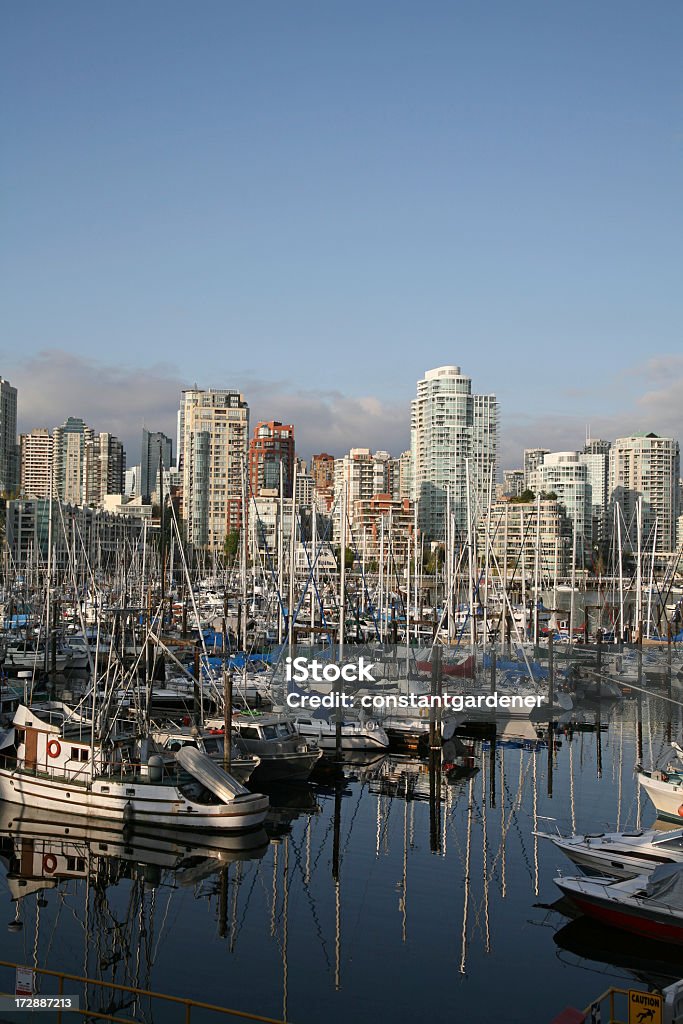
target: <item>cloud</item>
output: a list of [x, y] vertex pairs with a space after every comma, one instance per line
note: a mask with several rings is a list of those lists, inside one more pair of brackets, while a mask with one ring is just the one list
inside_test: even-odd
[[[396, 456], [410, 446], [410, 409], [408, 400], [383, 400], [372, 394], [349, 395], [335, 389], [305, 388], [288, 380], [270, 381], [255, 375], [195, 381], [184, 379], [175, 365], [157, 363], [144, 367], [118, 365], [52, 348], [23, 359], [4, 360], [3, 372], [18, 389], [19, 429], [25, 431], [42, 425], [51, 429], [71, 415], [83, 417], [95, 430], [113, 432], [124, 442], [129, 466], [139, 461], [141, 428], [164, 431], [175, 440], [177, 412], [182, 389], [190, 387], [235, 387], [242, 391], [249, 403], [252, 429], [258, 420], [274, 419], [294, 424], [297, 452], [305, 458], [323, 450], [339, 456], [353, 447], [383, 448]], [[576, 450], [582, 448], [588, 426], [592, 437], [609, 439], [647, 430], [681, 439], [683, 416], [683, 356], [655, 356], [640, 367], [640, 394], [620, 392], [618, 381], [604, 381], [605, 392], [619, 395], [622, 404], [617, 412], [592, 416], [552, 413], [538, 414], [518, 412], [503, 403], [499, 431], [499, 468], [520, 467], [524, 447], [544, 447], [554, 450]]]
[[648, 380], [654, 383], [660, 381], [666, 381], [673, 377], [683, 378], [683, 355], [675, 354], [663, 354], [653, 356], [644, 362], [628, 369], [628, 375]]
[[294, 424], [297, 450], [304, 458], [323, 450], [335, 455], [341, 455], [352, 447], [369, 447], [373, 450], [386, 450], [398, 455], [410, 445], [409, 402], [385, 402], [373, 396], [352, 397], [335, 390], [314, 390], [291, 387], [287, 382], [276, 383], [244, 379], [240, 386], [250, 404], [252, 425], [261, 419], [274, 419]]
[[[543, 447], [552, 451], [581, 450], [587, 433], [592, 437], [608, 440], [650, 431], [680, 440], [683, 436], [683, 355], [663, 354], [653, 356], [638, 366], [617, 369], [613, 380], [602, 380], [602, 393], [597, 393], [594, 406], [598, 411], [596, 415], [547, 413], [538, 415], [502, 410], [499, 432], [499, 467], [504, 468], [521, 467], [524, 448]], [[624, 378], [637, 382], [637, 388], [624, 386]]]
[[642, 412], [644, 419], [658, 424], [657, 432], [667, 436], [672, 436], [680, 439], [683, 425], [683, 358], [678, 378], [667, 375], [667, 386], [648, 391], [638, 399], [638, 407]]
[[385, 402], [371, 395], [352, 397], [335, 390], [317, 390], [294, 387], [287, 381], [267, 381], [261, 378], [241, 375], [231, 380], [187, 381], [173, 365], [157, 364], [145, 367], [116, 365], [94, 358], [86, 358], [58, 349], [46, 349], [31, 357], [15, 359], [5, 372], [18, 391], [19, 432], [25, 432], [37, 427], [54, 428], [71, 415], [81, 417], [96, 431], [109, 431], [121, 439], [126, 450], [128, 466], [139, 461], [142, 426], [163, 431], [173, 438], [175, 451], [176, 421], [181, 391], [196, 384], [200, 387], [234, 387], [242, 391], [249, 404], [252, 429], [259, 419], [276, 419], [294, 424], [297, 450], [305, 458], [320, 450], [340, 455], [355, 445], [401, 453], [409, 444], [409, 403]]
[[172, 367], [157, 364], [143, 368], [109, 364], [97, 359], [89, 359], [58, 349], [48, 349], [28, 358], [17, 360], [9, 380], [18, 388], [18, 416], [20, 433], [39, 427], [53, 428], [63, 423], [68, 416], [82, 417], [95, 431], [108, 431], [119, 437], [126, 447], [128, 465], [139, 462], [142, 426], [164, 431], [174, 437], [179, 393], [184, 384]]

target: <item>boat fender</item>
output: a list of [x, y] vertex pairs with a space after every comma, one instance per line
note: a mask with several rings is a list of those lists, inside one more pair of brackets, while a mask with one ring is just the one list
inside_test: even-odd
[[678, 811], [678, 815], [681, 817], [683, 817], [683, 804], [679, 806]]
[[42, 864], [44, 872], [48, 874], [53, 874], [57, 867], [57, 857], [53, 854], [47, 854], [43, 856]]
[[56, 740], [50, 740], [47, 745], [47, 752], [48, 756], [52, 758], [56, 758], [60, 756], [61, 752], [61, 744]]

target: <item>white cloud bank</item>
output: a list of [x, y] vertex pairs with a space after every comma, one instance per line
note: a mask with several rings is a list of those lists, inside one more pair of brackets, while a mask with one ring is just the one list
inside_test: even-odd
[[[71, 415], [83, 417], [95, 430], [109, 430], [124, 441], [129, 466], [139, 461], [141, 428], [164, 431], [175, 439], [177, 412], [181, 390], [196, 383], [182, 378], [176, 366], [157, 363], [146, 367], [118, 365], [56, 349], [46, 349], [33, 356], [5, 358], [3, 373], [19, 390], [19, 431], [42, 426], [52, 429]], [[242, 391], [250, 404], [252, 426], [260, 419], [276, 419], [294, 424], [298, 452], [305, 457], [324, 450], [338, 456], [354, 446], [388, 450], [396, 455], [409, 447], [409, 385], [405, 395], [389, 401], [370, 394], [351, 396], [335, 390], [297, 387], [286, 381], [267, 381], [259, 377], [240, 376], [232, 380], [207, 378], [196, 382], [200, 387], [236, 387]], [[623, 388], [623, 403], [618, 412], [601, 416], [599, 407], [589, 420], [591, 436], [609, 439], [634, 432], [652, 430], [663, 435], [681, 438], [683, 430], [683, 356], [661, 354], [605, 383], [603, 388], [618, 398]], [[520, 466], [524, 447], [542, 446], [554, 450], [572, 450], [582, 446], [587, 426], [587, 416], [522, 413], [503, 407], [501, 411], [499, 462], [501, 468]]]

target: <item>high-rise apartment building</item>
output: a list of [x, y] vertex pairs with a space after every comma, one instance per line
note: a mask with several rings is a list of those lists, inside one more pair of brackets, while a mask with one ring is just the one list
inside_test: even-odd
[[543, 461], [545, 455], [550, 453], [550, 449], [540, 448], [524, 449], [523, 465], [524, 489], [531, 489], [532, 475]]
[[593, 547], [602, 548], [608, 540], [609, 534], [608, 510], [609, 504], [609, 454], [611, 447], [611, 442], [598, 439], [587, 438], [581, 460], [587, 467], [588, 479], [591, 489], [592, 521], [592, 541]]
[[490, 545], [491, 562], [501, 574], [509, 573], [508, 578], [521, 570], [520, 565], [535, 566], [537, 558], [541, 576], [549, 581], [556, 580], [558, 575], [569, 574], [572, 565], [573, 531], [563, 506], [555, 499], [546, 498], [526, 503], [511, 502], [508, 498], [492, 502], [489, 510], [484, 513], [478, 524], [479, 538], [479, 551], [484, 552]]
[[187, 539], [196, 546], [222, 549], [227, 534], [242, 525], [242, 493], [247, 491], [246, 465], [249, 436], [249, 407], [241, 393], [234, 390], [207, 390], [193, 389], [182, 392], [179, 420], [180, 445], [178, 454], [182, 472], [182, 516], [186, 527]]
[[457, 528], [464, 532], [467, 528], [468, 490], [470, 507], [474, 517], [485, 508], [495, 475], [497, 458], [497, 402], [494, 395], [472, 395], [472, 380], [461, 373], [460, 367], [451, 365], [429, 370], [417, 385], [417, 398], [411, 402], [411, 445], [413, 480], [413, 498], [418, 504], [418, 526], [429, 539], [442, 541], [446, 534], [446, 512], [448, 497]]
[[258, 497], [265, 491], [280, 491], [280, 482], [282, 479], [282, 497], [292, 497], [293, 478], [295, 451], [294, 428], [292, 424], [283, 424], [278, 421], [261, 421], [256, 425], [249, 447], [248, 459], [250, 491], [251, 497]]
[[15, 491], [19, 485], [19, 450], [17, 442], [17, 389], [6, 380], [0, 376], [0, 493], [7, 493]]
[[157, 480], [160, 462], [164, 470], [170, 470], [173, 461], [172, 440], [161, 431], [149, 431], [143, 428], [142, 435], [140, 474], [140, 493], [144, 502], [150, 502], [152, 493], [157, 490]]
[[310, 469], [314, 484], [314, 499], [320, 511], [328, 511], [332, 508], [334, 497], [335, 465], [335, 457], [327, 453], [320, 453], [312, 456]]
[[50, 494], [50, 483], [53, 467], [53, 437], [46, 428], [37, 428], [26, 434], [21, 435], [20, 442], [21, 468], [21, 492], [24, 497], [32, 499], [48, 498]]
[[502, 493], [507, 496], [514, 497], [520, 497], [524, 490], [524, 471], [519, 469], [505, 470], [503, 473], [503, 486]]
[[334, 519], [336, 537], [339, 531], [342, 487], [346, 484], [347, 507], [348, 521], [353, 524], [358, 502], [368, 502], [373, 498], [380, 495], [393, 499], [398, 497], [400, 478], [400, 462], [385, 451], [377, 451], [373, 454], [369, 448], [352, 448], [347, 455], [335, 461], [335, 479], [334, 488], [336, 507], [336, 513]]
[[84, 504], [100, 508], [104, 506], [106, 495], [113, 494], [120, 495], [124, 492], [125, 470], [125, 452], [119, 439], [107, 432], [95, 433], [92, 439], [87, 441], [85, 447], [85, 485]]
[[410, 450], [405, 450], [399, 457], [399, 479], [397, 496], [401, 499], [406, 498], [410, 498], [412, 493], [412, 481], [413, 473], [412, 454]]
[[80, 418], [70, 417], [60, 426], [53, 430], [53, 465], [54, 497], [75, 505], [86, 503], [86, 462], [85, 457], [86, 445], [93, 442], [95, 437], [94, 431]]
[[530, 482], [531, 489], [538, 493], [548, 495], [555, 494], [557, 502], [563, 509], [576, 535], [578, 565], [583, 565], [592, 543], [592, 498], [587, 466], [583, 463], [581, 454], [577, 452], [556, 452], [545, 454], [542, 461], [531, 475]]
[[650, 433], [615, 439], [609, 457], [610, 507], [618, 506], [622, 517], [622, 538], [628, 537], [635, 551], [638, 542], [637, 529], [637, 503], [642, 499], [641, 544], [661, 554], [674, 552], [676, 544], [676, 528], [678, 513], [678, 483], [680, 472], [680, 450], [677, 440]]

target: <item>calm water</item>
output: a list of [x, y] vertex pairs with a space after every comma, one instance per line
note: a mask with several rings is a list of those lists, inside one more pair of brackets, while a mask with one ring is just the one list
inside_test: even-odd
[[[16, 809], [2, 808], [2, 894], [6, 922], [22, 921], [22, 930], [3, 929], [1, 955], [7, 960], [50, 967], [193, 997], [302, 1024], [381, 1020], [546, 1022], [567, 1005], [583, 1007], [611, 983], [642, 988], [669, 972], [678, 977], [677, 963], [649, 965], [648, 949], [638, 941], [640, 979], [629, 968], [629, 942], [622, 951], [610, 936], [597, 939], [548, 907], [559, 895], [552, 881], [557, 872], [574, 873], [553, 846], [533, 834], [555, 827], [583, 831], [651, 824], [656, 816], [647, 798], [638, 796], [633, 776], [637, 740], [635, 700], [614, 708], [600, 737], [601, 772], [595, 731], [561, 738], [549, 775], [548, 749], [477, 748], [474, 775], [443, 785], [438, 815], [430, 804], [428, 767], [415, 760], [393, 758], [368, 768], [346, 768], [345, 782], [272, 789], [271, 842], [257, 836], [252, 851], [223, 851], [225, 867], [199, 848], [178, 871], [172, 868], [183, 852], [163, 842], [152, 848], [132, 835], [121, 848], [110, 840], [103, 850], [96, 839], [73, 826], [64, 841], [40, 845], [46, 824], [16, 823]], [[652, 697], [642, 702], [643, 761], [658, 757], [666, 745], [666, 704]], [[138, 1020], [177, 1020], [166, 1010], [127, 1005]], [[3, 972], [3, 989], [12, 984], [8, 972]], [[679, 735], [678, 707], [672, 736]]]

